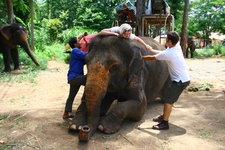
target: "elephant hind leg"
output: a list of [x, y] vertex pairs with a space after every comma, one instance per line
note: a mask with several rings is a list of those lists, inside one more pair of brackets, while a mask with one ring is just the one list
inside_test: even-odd
[[82, 102], [78, 108], [72, 121], [71, 120], [71, 125], [69, 126], [69, 130], [80, 130], [82, 127], [83, 126], [87, 124], [87, 112], [86, 103], [84, 102]]

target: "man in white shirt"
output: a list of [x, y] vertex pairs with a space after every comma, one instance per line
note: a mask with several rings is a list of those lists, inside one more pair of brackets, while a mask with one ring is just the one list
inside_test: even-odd
[[169, 129], [169, 125], [168, 123], [170, 115], [172, 111], [173, 104], [176, 102], [183, 91], [190, 83], [190, 77], [188, 73], [188, 71], [181, 48], [179, 44], [177, 44], [179, 40], [179, 36], [177, 32], [172, 31], [167, 33], [166, 43], [168, 48], [164, 51], [153, 50], [152, 47], [150, 50], [154, 55], [141, 56], [143, 60], [165, 60], [168, 65], [168, 68], [172, 82], [163, 100], [164, 101], [164, 105], [163, 114], [153, 118], [153, 121], [157, 122], [161, 122], [158, 124], [153, 126], [153, 129], [160, 130]]

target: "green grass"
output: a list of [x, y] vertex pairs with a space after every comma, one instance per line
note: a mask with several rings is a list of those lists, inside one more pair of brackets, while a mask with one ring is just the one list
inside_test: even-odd
[[199, 130], [198, 135], [199, 138], [205, 139], [209, 139], [211, 136], [211, 132], [210, 131], [206, 131], [203, 129], [201, 130]]

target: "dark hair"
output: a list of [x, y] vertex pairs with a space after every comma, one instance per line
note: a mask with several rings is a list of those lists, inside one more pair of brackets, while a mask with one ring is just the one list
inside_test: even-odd
[[77, 38], [75, 36], [73, 39], [72, 37], [69, 41], [69, 44], [71, 48], [74, 48], [75, 47], [74, 44], [77, 43]]
[[168, 40], [171, 40], [173, 45], [176, 45], [177, 44], [179, 40], [179, 36], [177, 32], [175, 31], [171, 31], [167, 33], [167, 36]]
[[83, 36], [87, 36], [89, 34], [86, 32], [84, 32]]

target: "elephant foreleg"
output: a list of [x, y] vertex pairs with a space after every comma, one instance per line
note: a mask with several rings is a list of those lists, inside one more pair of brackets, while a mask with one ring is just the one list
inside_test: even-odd
[[104, 98], [101, 103], [101, 107], [100, 116], [104, 116], [108, 111], [111, 111], [109, 110], [113, 102], [117, 97], [117, 94], [113, 94], [107, 93], [105, 97]]
[[75, 114], [75, 116], [71, 122], [71, 125], [69, 127], [70, 130], [79, 130], [83, 127], [82, 126], [87, 124], [87, 112], [86, 103], [84, 102], [82, 102], [79, 106]]
[[18, 49], [16, 48], [12, 49], [11, 50], [11, 57], [13, 61], [14, 65], [14, 70], [20, 70], [19, 63], [19, 58]]
[[2, 54], [3, 54], [4, 68], [4, 72], [11, 72], [10, 62], [11, 58], [10, 49], [3, 49]]
[[119, 129], [123, 120], [127, 118], [132, 120], [137, 121], [141, 120], [146, 110], [147, 105], [146, 100], [142, 101], [143, 102], [136, 100], [129, 100], [127, 101], [118, 103], [105, 117], [101, 118], [98, 128], [102, 131], [108, 134], [111, 134], [117, 132]]
[[189, 52], [191, 53], [191, 58], [194, 58], [194, 52], [193, 51]]
[[189, 49], [187, 47], [186, 52], [186, 58], [188, 58], [188, 51]]

